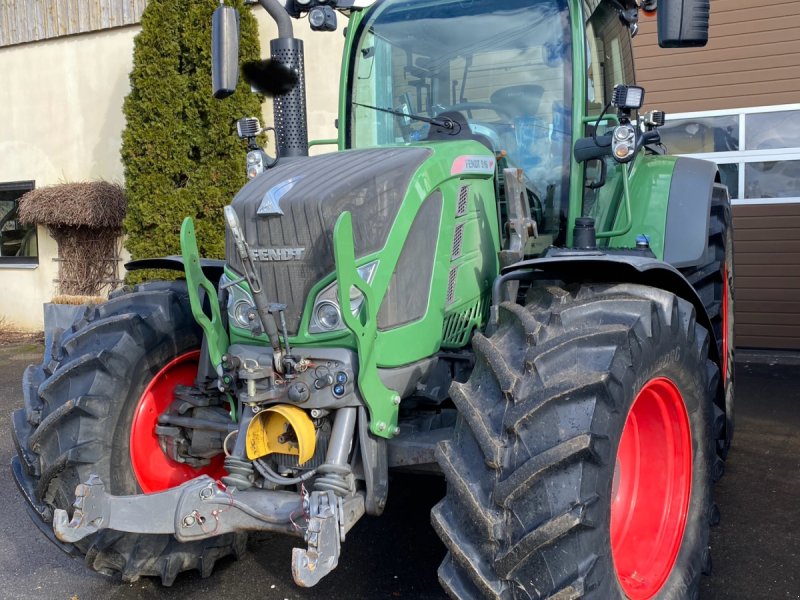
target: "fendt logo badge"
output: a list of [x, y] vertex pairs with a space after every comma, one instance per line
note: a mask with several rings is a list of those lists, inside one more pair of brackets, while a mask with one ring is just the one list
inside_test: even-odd
[[280, 206], [280, 202], [283, 197], [292, 190], [296, 183], [301, 180], [304, 176], [295, 176], [270, 188], [265, 194], [257, 210], [257, 215], [268, 216], [274, 215], [281, 216], [285, 214]]
[[250, 250], [252, 260], [255, 262], [278, 262], [298, 260], [302, 260], [306, 249], [304, 248], [255, 248]]

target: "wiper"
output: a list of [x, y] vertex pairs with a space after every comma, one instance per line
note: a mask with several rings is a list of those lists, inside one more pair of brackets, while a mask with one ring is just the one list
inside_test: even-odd
[[452, 135], [457, 135], [461, 130], [461, 125], [452, 119], [446, 117], [442, 119], [436, 118], [431, 118], [419, 115], [412, 114], [387, 108], [383, 108], [359, 103], [353, 101], [352, 104], [358, 106], [382, 112], [431, 124], [448, 130], [452, 130]]

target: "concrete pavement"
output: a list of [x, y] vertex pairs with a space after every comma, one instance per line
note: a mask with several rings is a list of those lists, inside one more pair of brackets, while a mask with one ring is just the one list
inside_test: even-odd
[[[5, 509], [0, 513], [0, 599], [86, 600], [97, 598], [120, 599], [191, 599], [214, 596], [245, 600], [324, 599], [372, 600], [382, 598], [401, 598], [430, 600], [446, 598], [437, 583], [436, 570], [445, 551], [429, 525], [429, 510], [444, 492], [443, 482], [437, 477], [394, 477], [386, 514], [380, 518], [364, 518], [348, 536], [338, 569], [312, 590], [299, 589], [292, 584], [289, 560], [294, 540], [280, 537], [251, 538], [248, 555], [242, 560], [222, 562], [208, 580], [193, 573], [181, 575], [172, 588], [163, 588], [152, 578], [124, 585], [89, 571], [79, 559], [72, 559], [49, 542], [31, 522], [7, 468], [14, 450], [9, 431], [9, 413], [21, 403], [20, 378], [25, 365], [39, 360], [38, 346], [0, 347], [0, 483], [0, 502]], [[737, 433], [725, 476], [716, 491], [723, 523], [712, 531], [713, 576], [704, 579], [702, 600], [800, 598], [800, 437], [800, 367], [788, 360], [759, 358], [762, 362], [737, 365]]]

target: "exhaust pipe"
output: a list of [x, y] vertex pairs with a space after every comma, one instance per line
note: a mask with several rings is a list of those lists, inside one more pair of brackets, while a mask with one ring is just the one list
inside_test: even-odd
[[278, 38], [270, 42], [270, 52], [271, 60], [284, 66], [297, 75], [297, 83], [290, 92], [273, 98], [274, 125], [277, 135], [278, 156], [282, 158], [308, 156], [308, 136], [303, 41], [294, 37], [291, 19], [285, 8], [276, 0], [259, 0], [260, 5], [269, 13], [278, 26]]

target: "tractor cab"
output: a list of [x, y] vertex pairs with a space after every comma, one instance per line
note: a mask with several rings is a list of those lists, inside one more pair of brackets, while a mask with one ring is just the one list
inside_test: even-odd
[[[405, 144], [427, 144], [472, 139], [481, 142], [497, 159], [501, 176], [504, 166], [523, 169], [532, 212], [537, 217], [539, 234], [547, 237], [548, 246], [557, 240], [568, 200], [572, 120], [572, 47], [569, 9], [565, 0], [490, 2], [420, 2], [412, 0], [388, 0], [381, 3], [355, 26], [347, 59], [353, 74], [348, 89], [342, 90], [346, 114], [344, 140], [346, 148], [364, 148]], [[452, 119], [454, 126], [448, 129], [429, 120]]]

